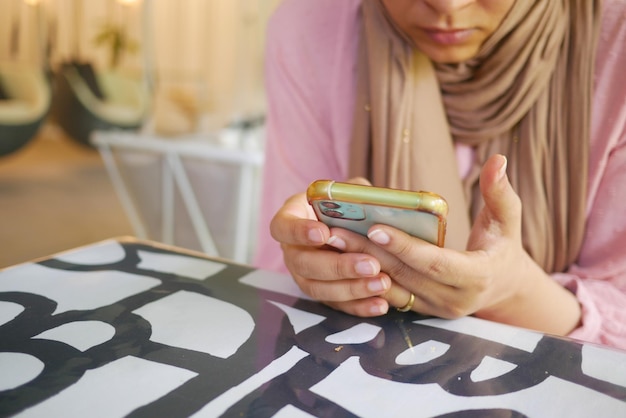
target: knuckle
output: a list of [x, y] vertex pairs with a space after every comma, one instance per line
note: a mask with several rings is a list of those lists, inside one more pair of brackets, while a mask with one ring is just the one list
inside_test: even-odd
[[433, 257], [433, 258], [426, 266], [426, 274], [431, 277], [443, 277], [449, 271], [448, 260], [446, 257], [440, 254]]
[[281, 242], [285, 240], [287, 234], [294, 234], [294, 227], [293, 223], [286, 223], [284, 219], [280, 214], [277, 214], [271, 219], [269, 228], [270, 230], [270, 234], [275, 241]]
[[446, 310], [444, 318], [447, 319], [453, 320], [454, 319], [458, 319], [463, 317], [466, 316], [463, 311], [459, 309], [450, 308]]
[[285, 262], [292, 269], [301, 274], [305, 273], [306, 262], [306, 258], [302, 256], [302, 252], [297, 250], [292, 246], [288, 246], [284, 245], [283, 248], [283, 254]]
[[470, 314], [467, 307], [461, 304], [452, 304], [445, 307], [443, 312], [442, 317], [446, 319], [458, 319], [466, 316]]
[[360, 293], [357, 287], [354, 283], [350, 283], [346, 285], [346, 293], [347, 297], [346, 300], [354, 300], [359, 299], [359, 293]]
[[482, 294], [486, 292], [492, 287], [492, 283], [493, 281], [488, 277], [482, 277], [475, 280], [474, 286], [476, 294]]
[[340, 278], [346, 277], [345, 271], [347, 263], [344, 262], [345, 254], [341, 254], [334, 258], [334, 262], [330, 263], [330, 270], [331, 277]]
[[304, 288], [303, 291], [307, 294], [313, 299], [319, 301], [325, 300], [326, 299], [323, 294], [321, 287], [319, 283], [315, 283], [311, 280], [307, 280], [306, 283], [306, 291]]
[[390, 277], [395, 278], [405, 277], [410, 276], [415, 276], [415, 272], [412, 267], [404, 263], [400, 262], [401, 263], [396, 263], [387, 270], [386, 272]]
[[404, 241], [404, 242], [399, 243], [395, 246], [394, 251], [394, 252], [399, 258], [404, 259], [410, 257], [412, 254], [413, 246], [408, 241]]
[[276, 216], [274, 216], [270, 222], [270, 224], [269, 228], [271, 237], [275, 240], [280, 242], [280, 238], [278, 221]]
[[313, 285], [312, 280], [306, 278], [298, 274], [294, 273], [290, 271], [295, 282], [302, 292], [309, 296], [313, 299], [318, 300], [316, 296], [316, 292]]
[[461, 277], [458, 275], [451, 275], [447, 277], [446, 278], [449, 284], [452, 288], [459, 289], [464, 287], [464, 284], [465, 280]]
[[486, 268], [466, 278], [465, 279], [465, 286], [467, 290], [471, 292], [472, 299], [475, 299], [488, 292], [493, 288], [495, 280], [494, 274], [487, 268]]

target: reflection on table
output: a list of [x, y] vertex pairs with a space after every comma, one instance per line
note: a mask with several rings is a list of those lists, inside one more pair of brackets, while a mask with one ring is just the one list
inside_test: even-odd
[[626, 417], [626, 353], [472, 318], [449, 321], [394, 311], [380, 318], [358, 318], [337, 312], [304, 296], [289, 277], [147, 241], [126, 238], [106, 241], [0, 271], [0, 416], [194, 416], [198, 417], [231, 416], [296, 417], [319, 416], [392, 416], [431, 417], [463, 412], [472, 416], [587, 417]]

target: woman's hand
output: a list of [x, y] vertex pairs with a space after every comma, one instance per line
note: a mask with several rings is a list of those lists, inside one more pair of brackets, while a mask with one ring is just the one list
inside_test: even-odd
[[[393, 285], [388, 275], [381, 272], [378, 260], [373, 255], [351, 252], [340, 252], [326, 244], [333, 241], [328, 227], [321, 222], [317, 221], [314, 212], [306, 200], [304, 193], [290, 197], [273, 218], [270, 227], [272, 235], [281, 245], [283, 251], [285, 264], [298, 285], [306, 294], [335, 308], [351, 314], [366, 317], [380, 315], [386, 313], [389, 307], [388, 302], [382, 296], [389, 293], [393, 286], [402, 296], [403, 292], [398, 285]], [[367, 237], [357, 236], [363, 243], [368, 243]], [[363, 179], [355, 182], [363, 183]]]
[[412, 309], [418, 312], [445, 318], [455, 318], [472, 314], [496, 321], [565, 335], [578, 325], [580, 318], [580, 308], [574, 296], [550, 278], [531, 258], [523, 248], [521, 237], [521, 203], [505, 175], [506, 159], [500, 155], [489, 158], [481, 171], [480, 185], [485, 204], [473, 226], [466, 251], [461, 252], [438, 247], [409, 235], [397, 229], [383, 225], [374, 225], [368, 233], [369, 242], [345, 230], [334, 229], [331, 244], [348, 253], [366, 253], [375, 257], [383, 271], [404, 289], [397, 289], [384, 296], [395, 306], [404, 306], [415, 295]]

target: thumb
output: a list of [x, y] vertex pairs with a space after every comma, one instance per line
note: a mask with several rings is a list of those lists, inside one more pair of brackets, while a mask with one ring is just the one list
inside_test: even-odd
[[480, 175], [480, 190], [484, 201], [484, 205], [477, 218], [472, 231], [472, 238], [477, 234], [482, 235], [486, 232], [513, 237], [519, 236], [521, 228], [521, 202], [511, 185], [506, 174], [507, 160], [505, 156], [497, 154], [490, 157], [482, 167]]
[[348, 183], [360, 185], [365, 185], [370, 186], [372, 185], [370, 181], [363, 177], [355, 177], [348, 179], [346, 182]]

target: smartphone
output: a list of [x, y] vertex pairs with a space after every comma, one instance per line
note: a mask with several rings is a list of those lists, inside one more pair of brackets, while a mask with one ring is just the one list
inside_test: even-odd
[[318, 219], [330, 227], [341, 227], [365, 235], [371, 226], [375, 224], [385, 224], [402, 230], [411, 235], [443, 247], [445, 239], [448, 206], [446, 200], [441, 196], [432, 192], [418, 191], [410, 191], [338, 182], [331, 180], [317, 180], [310, 184], [307, 190], [307, 198], [309, 203], [313, 208]]

